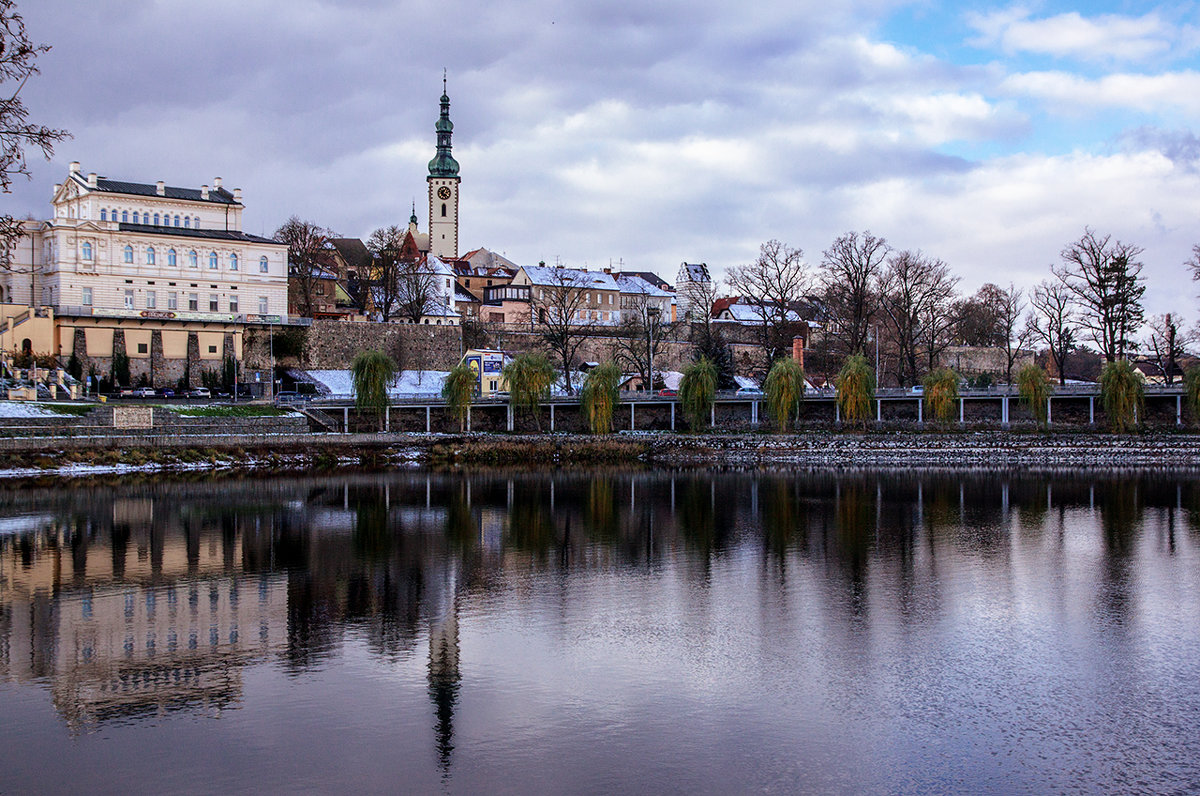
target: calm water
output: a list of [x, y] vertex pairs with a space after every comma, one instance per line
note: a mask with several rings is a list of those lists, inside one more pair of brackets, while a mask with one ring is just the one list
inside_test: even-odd
[[552, 474], [517, 472], [394, 474], [188, 482], [175, 479], [0, 488], [0, 792], [101, 791], [676, 792], [993, 793], [1200, 792], [1200, 485], [1190, 477], [656, 472]]

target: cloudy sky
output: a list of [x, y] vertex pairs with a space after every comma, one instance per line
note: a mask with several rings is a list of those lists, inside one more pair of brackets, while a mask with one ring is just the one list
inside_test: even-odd
[[760, 243], [773, 237], [804, 250], [814, 263], [836, 235], [854, 228], [886, 236], [896, 248], [920, 248], [951, 263], [969, 292], [988, 281], [1029, 285], [1045, 277], [1062, 247], [1090, 226], [1145, 247], [1148, 310], [1198, 315], [1196, 292], [1182, 265], [1200, 234], [1200, 3], [945, 3], [893, 0], [792, 0], [743, 5], [722, 0], [659, 0], [649, 3], [544, 0], [498, 3], [452, 0], [22, 0], [32, 38], [53, 45], [24, 94], [36, 120], [72, 131], [51, 164], [34, 163], [34, 179], [4, 199], [15, 214], [47, 215], [51, 189], [73, 159], [106, 177], [198, 187], [219, 175], [244, 191], [247, 231], [268, 234], [293, 213], [360, 238], [379, 225], [406, 222], [414, 198], [424, 227], [427, 176], [443, 68], [448, 70], [456, 157], [463, 167], [461, 245], [499, 250], [519, 263], [549, 262], [655, 270], [672, 281], [680, 261], [705, 261], [719, 270], [754, 259]]

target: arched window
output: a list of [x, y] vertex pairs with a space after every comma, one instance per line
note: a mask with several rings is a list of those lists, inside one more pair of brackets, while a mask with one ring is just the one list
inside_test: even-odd
[[91, 261], [93, 257], [92, 243], [85, 241], [82, 245], [82, 258], [86, 261]]
[[101, 209], [100, 214], [100, 220], [105, 221], [107, 220], [107, 210], [105, 209]]
[[191, 226], [191, 218], [189, 217], [184, 217], [184, 227], [186, 228], [190, 228]]
[[131, 245], [125, 245], [123, 252], [124, 258], [124, 262], [129, 264], [133, 263], [133, 249]]
[[442, 203], [441, 208], [441, 216], [446, 218], [447, 214], [447, 205], [444, 203]]
[[121, 214], [121, 219], [122, 223], [128, 223], [129, 219], [127, 210], [123, 210]]
[[136, 224], [140, 223], [140, 217], [138, 212], [134, 211], [132, 215], [132, 223]]
[[180, 221], [180, 216], [176, 215], [174, 218], [174, 225], [175, 227], [179, 227], [181, 222]]
[[269, 273], [269, 265], [267, 256], [262, 256], [259, 261], [259, 265], [260, 273]]
[[195, 216], [193, 226], [196, 230], [200, 228], [200, 218]]
[[237, 271], [239, 267], [239, 259], [236, 253], [229, 254], [229, 268], [233, 271]]
[[170, 248], [167, 255], [167, 265], [173, 267], [177, 265], [177, 255], [176, 250]]
[[153, 247], [148, 247], [146, 254], [146, 261], [148, 265], [156, 265], [156, 256], [155, 251]]
[[198, 256], [197, 251], [193, 250], [189, 252], [189, 263], [190, 267], [194, 268], [198, 268]]
[[210, 252], [209, 259], [209, 269], [214, 270], [218, 269], [218, 255], [214, 252]]
[[156, 212], [153, 217], [153, 225], [155, 226], [159, 226], [160, 224], [160, 215]]

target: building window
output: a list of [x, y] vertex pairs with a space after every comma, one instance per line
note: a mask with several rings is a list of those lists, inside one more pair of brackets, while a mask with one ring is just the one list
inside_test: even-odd
[[210, 294], [209, 305], [209, 312], [219, 312], [219, 296], [215, 294]]
[[184, 227], [186, 228], [190, 228], [191, 226], [191, 218], [189, 217], [184, 217]]
[[138, 224], [140, 219], [140, 215], [139, 215], [138, 211], [134, 211], [132, 215], [132, 224]]
[[192, 268], [198, 268], [198, 256], [197, 251], [193, 250], [189, 252], [189, 266]]
[[92, 287], [84, 287], [82, 290], [82, 304], [85, 306], [91, 306], [93, 302]]
[[259, 297], [258, 302], [258, 309], [260, 315], [265, 315], [269, 314], [269, 305], [267, 297]]
[[188, 307], [190, 311], [194, 312], [198, 311], [198, 294], [194, 293], [190, 293], [188, 299]]
[[146, 261], [148, 265], [156, 265], [156, 255], [155, 251], [153, 247], [148, 247], [146, 255]]
[[173, 267], [177, 265], [177, 255], [176, 250], [170, 248], [167, 255], [167, 265]]
[[134, 309], [134, 292], [131, 288], [124, 291], [124, 307], [127, 309]]
[[238, 257], [235, 253], [229, 255], [229, 269], [232, 271], [237, 271], [239, 267], [239, 261]]
[[260, 273], [269, 273], [269, 268], [268, 259], [266, 256], [262, 256], [259, 261], [259, 265]]
[[153, 217], [153, 225], [155, 226], [159, 226], [160, 224], [160, 215], [156, 212]]
[[121, 214], [121, 219], [122, 223], [127, 223], [129, 220], [128, 215], [128, 211], [123, 210]]
[[157, 305], [156, 290], [150, 290], [146, 291], [145, 300], [146, 309], [156, 309]]
[[106, 221], [107, 219], [107, 210], [105, 209], [101, 209], [100, 214], [100, 220], [102, 221]]
[[218, 269], [218, 255], [214, 252], [210, 252], [209, 259], [209, 269], [214, 270]]
[[177, 300], [177, 292], [173, 291], [169, 291], [167, 297], [167, 309], [172, 310], [176, 310], [178, 305]]
[[447, 205], [444, 203], [442, 203], [441, 208], [441, 216], [443, 217], [447, 217]]
[[124, 262], [128, 264], [132, 264], [134, 260], [133, 259], [133, 249], [131, 245], [126, 245], [123, 252], [124, 256]]
[[239, 300], [237, 295], [231, 295], [229, 302], [229, 311], [234, 314], [238, 313], [239, 309]]
[[195, 229], [199, 229], [201, 225], [200, 224], [200, 218], [195, 216], [193, 226]]
[[176, 227], [180, 227], [181, 223], [180, 216], [176, 215], [174, 217], [174, 226]]
[[137, 343], [137, 352], [140, 354], [144, 354], [148, 353], [148, 344], [144, 343]]
[[93, 257], [92, 243], [85, 241], [82, 245], [82, 258], [86, 261], [91, 261]]

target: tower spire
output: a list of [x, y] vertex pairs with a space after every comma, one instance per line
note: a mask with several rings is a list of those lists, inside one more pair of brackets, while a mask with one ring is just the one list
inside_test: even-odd
[[435, 157], [429, 164], [429, 177], [454, 177], [458, 175], [459, 165], [451, 153], [453, 124], [450, 119], [449, 114], [450, 101], [447, 93], [445, 70], [443, 79], [444, 90], [440, 100], [440, 115], [435, 127], [437, 135], [437, 151]]
[[415, 197], [412, 201], [412, 208], [409, 222], [412, 226], [417, 224], [417, 217], [415, 211]]

